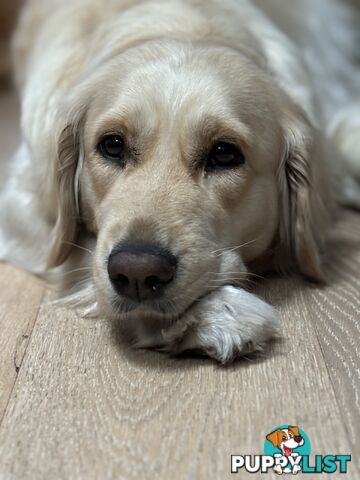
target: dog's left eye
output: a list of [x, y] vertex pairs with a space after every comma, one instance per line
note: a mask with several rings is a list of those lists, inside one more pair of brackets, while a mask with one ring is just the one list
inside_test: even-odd
[[243, 152], [239, 148], [232, 144], [224, 142], [221, 142], [214, 145], [207, 160], [206, 169], [209, 170], [215, 170], [233, 168], [245, 164], [245, 158]]
[[125, 145], [124, 141], [122, 137], [118, 135], [109, 135], [104, 137], [98, 146], [98, 150], [102, 156], [106, 159], [113, 161], [122, 161], [124, 156], [124, 151]]

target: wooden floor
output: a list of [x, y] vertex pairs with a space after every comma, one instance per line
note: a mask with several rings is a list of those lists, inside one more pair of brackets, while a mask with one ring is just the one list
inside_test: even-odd
[[[258, 293], [277, 306], [282, 315], [283, 341], [271, 347], [268, 357], [252, 361], [242, 361], [226, 369], [210, 361], [196, 358], [170, 359], [160, 354], [143, 351], [132, 351], [119, 340], [115, 326], [105, 319], [89, 320], [77, 318], [75, 313], [50, 306], [43, 285], [27, 274], [5, 264], [0, 264], [0, 480], [141, 479], [230, 479], [230, 454], [262, 454], [265, 437], [274, 427], [287, 423], [299, 425], [310, 436], [313, 454], [353, 454], [349, 473], [340, 477], [356, 480], [360, 478], [360, 216], [346, 212], [333, 232], [329, 269], [330, 285], [322, 288], [294, 279], [271, 280], [257, 287]], [[17, 109], [12, 97], [3, 94], [0, 99], [0, 156], [5, 160], [17, 144]], [[242, 473], [237, 478], [258, 478], [262, 476]]]

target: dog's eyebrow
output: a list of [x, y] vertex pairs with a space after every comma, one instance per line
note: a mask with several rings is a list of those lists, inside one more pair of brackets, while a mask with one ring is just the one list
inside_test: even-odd
[[228, 141], [237, 144], [245, 149], [250, 148], [253, 142], [252, 134], [249, 127], [244, 123], [238, 120], [228, 119], [223, 119], [213, 116], [208, 116], [199, 119], [193, 127], [197, 134], [197, 138], [201, 141]]
[[226, 142], [236, 145], [243, 150], [245, 154], [251, 147], [253, 143], [253, 137], [249, 127], [240, 121], [224, 119], [211, 115], [195, 119], [191, 123], [189, 129], [181, 139], [182, 158], [189, 158], [191, 163], [194, 168], [203, 160], [204, 155], [207, 155], [216, 142]]
[[153, 139], [158, 133], [155, 122], [149, 123], [149, 117], [146, 118], [146, 122], [142, 121], [143, 117], [136, 108], [135, 110], [121, 111], [111, 110], [93, 122], [88, 124], [89, 132], [91, 138], [97, 140], [106, 134], [118, 134], [128, 139], [133, 144], [141, 144], [145, 141], [145, 144]]
[[119, 116], [113, 115], [101, 118], [92, 123], [88, 125], [90, 129], [91, 135], [97, 138], [105, 134], [109, 134], [111, 133], [115, 134], [130, 135], [133, 133], [127, 122], [123, 118]]

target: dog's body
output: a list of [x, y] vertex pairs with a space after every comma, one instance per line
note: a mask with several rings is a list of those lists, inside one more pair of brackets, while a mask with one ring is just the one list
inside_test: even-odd
[[[24, 10], [14, 42], [16, 77], [21, 97], [23, 142], [11, 168], [0, 202], [0, 256], [37, 273], [62, 264], [71, 271], [88, 267], [88, 284], [74, 287], [72, 299], [94, 312], [131, 319], [139, 346], [158, 346], [173, 352], [196, 348], [224, 362], [259, 347], [278, 331], [274, 309], [240, 287], [249, 269], [286, 268], [295, 264], [306, 277], [322, 279], [321, 257], [327, 227], [336, 200], [359, 207], [360, 149], [357, 139], [360, 131], [359, 94], [359, 72], [352, 62], [356, 47], [349, 12], [335, 1], [227, 0], [140, 1], [130, 0], [74, 0], [70, 2], [30, 0]], [[75, 243], [90, 251], [89, 257], [78, 259]]]

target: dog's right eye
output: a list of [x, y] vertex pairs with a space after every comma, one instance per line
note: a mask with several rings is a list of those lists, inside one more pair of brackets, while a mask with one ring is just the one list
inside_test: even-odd
[[104, 137], [98, 146], [98, 150], [102, 157], [106, 158], [105, 159], [117, 162], [122, 162], [124, 157], [125, 142], [121, 136], [117, 135], [109, 135]]
[[232, 144], [225, 142], [220, 142], [215, 144], [212, 149], [207, 160], [206, 167], [206, 171], [223, 170], [235, 168], [244, 164], [245, 162], [245, 158], [243, 152], [239, 148]]

